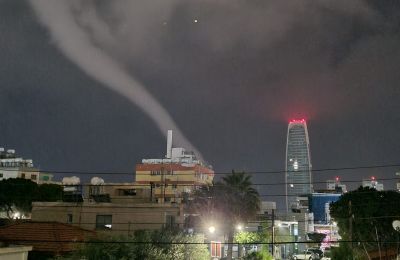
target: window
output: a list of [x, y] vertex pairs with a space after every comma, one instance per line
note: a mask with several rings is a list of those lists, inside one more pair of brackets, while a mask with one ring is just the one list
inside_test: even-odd
[[31, 180], [37, 180], [37, 175], [31, 175]]
[[97, 215], [96, 218], [96, 229], [111, 229], [112, 227], [112, 215]]
[[3, 178], [3, 173], [0, 173], [0, 178]]
[[170, 215], [166, 215], [166, 224], [165, 224], [167, 228], [170, 228], [175, 227], [175, 216]]
[[67, 222], [68, 224], [72, 224], [73, 222], [73, 215], [71, 214], [67, 214]]
[[90, 186], [89, 189], [89, 195], [97, 195], [101, 194], [100, 188], [101, 189], [100, 185], [93, 185], [95, 186]]
[[25, 173], [21, 173], [21, 178], [25, 179]]
[[138, 193], [136, 193], [136, 189], [125, 189], [123, 190], [122, 191], [122, 196], [134, 196]]

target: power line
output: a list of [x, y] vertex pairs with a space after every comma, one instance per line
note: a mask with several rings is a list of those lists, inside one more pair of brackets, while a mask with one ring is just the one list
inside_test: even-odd
[[[37, 242], [56, 243], [66, 243], [89, 244], [149, 244], [172, 245], [208, 245], [210, 242], [181, 242], [175, 241], [171, 242], [159, 241], [134, 241], [130, 240], [122, 241], [88, 241], [66, 240], [56, 240], [40, 239], [36, 240], [32, 239], [2, 239], [2, 241], [7, 242], [28, 242], [33, 243]], [[244, 243], [232, 242], [234, 243], [225, 242], [222, 244], [245, 245], [271, 245], [273, 242], [264, 242], [258, 241], [256, 242], [248, 243]], [[337, 243], [376, 243], [376, 240], [342, 240], [338, 241], [331, 241]], [[288, 242], [274, 242], [274, 244], [315, 244], [315, 241], [290, 241]], [[387, 240], [389, 241], [380, 241], [380, 243], [385, 244], [398, 244], [398, 241]]]
[[[119, 186], [123, 187], [127, 186], [132, 188], [141, 186], [148, 187], [152, 184], [151, 183], [147, 184], [141, 183], [131, 183], [125, 183], [117, 184], [107, 183], [99, 185], [91, 184], [69, 184], [47, 183], [42, 183], [38, 185], [47, 184], [54, 184], [64, 186], [68, 186], [75, 187], [73, 186], [92, 187], [119, 187]], [[151, 181], [154, 185], [158, 185], [158, 187], [163, 186], [185, 186], [202, 187], [207, 186], [207, 184], [199, 184], [189, 183], [185, 184], [179, 183], [181, 181], [177, 180], [175, 181]], [[257, 183], [252, 183], [253, 186], [271, 186], [286, 185], [286, 182], [268, 183], [259, 183], [255, 182]], [[291, 182], [290, 184], [296, 185], [307, 184], [326, 184], [326, 181], [315, 181], [313, 182]], [[375, 181], [383, 181], [396, 180], [400, 180], [400, 177], [393, 177], [391, 178], [376, 178]], [[340, 183], [360, 183], [360, 180], [340, 180]], [[209, 185], [215, 187], [222, 186], [225, 184], [216, 183]], [[9, 185], [23, 185], [25, 184], [19, 183], [10, 183]], [[29, 180], [31, 179], [26, 179]]]
[[[302, 171], [321, 172], [342, 171], [349, 170], [370, 169], [383, 168], [387, 168], [400, 167], [400, 164], [397, 163], [393, 164], [372, 165], [360, 166], [343, 167], [331, 168], [325, 168], [306, 170], [308, 169], [294, 171], [278, 170], [255, 171], [235, 170], [233, 171], [240, 172], [244, 172], [248, 174], [273, 174], [291, 172], [302, 172]], [[67, 174], [73, 174], [96, 175], [149, 175], [145, 174], [130, 172], [125, 172], [111, 171], [107, 172], [81, 171], [70, 171], [48, 170], [28, 169], [24, 169], [23, 172], [39, 172], [44, 173]], [[233, 172], [214, 172], [213, 175], [223, 175], [230, 174]], [[17, 171], [14, 169], [1, 169], [1, 171]], [[178, 176], [179, 174], [173, 174]], [[208, 174], [207, 172], [203, 174]]]
[[[180, 199], [189, 199], [190, 202], [194, 198], [207, 199], [211, 199], [213, 196], [205, 196], [191, 195], [187, 197], [179, 195], [180, 196], [173, 196], [173, 194], [167, 193], [165, 195], [159, 194], [156, 197], [153, 193], [153, 199], [161, 198]], [[110, 196], [110, 200], [142, 200], [144, 204], [150, 202], [150, 197], [132, 197], [136, 195], [119, 195], [115, 196]], [[302, 196], [300, 195], [295, 195], [277, 194], [271, 193], [273, 194], [259, 194], [259, 197], [307, 197], [313, 194], [306, 194]], [[359, 191], [354, 195], [363, 194], [367, 194], [379, 192], [375, 190], [371, 190], [369, 191]], [[83, 199], [92, 199], [96, 202], [100, 203], [101, 201], [95, 201], [94, 196], [94, 197], [90, 197], [93, 195], [87, 196], [82, 196]], [[47, 201], [35, 200], [36, 198], [33, 198], [33, 202], [61, 202], [59, 201]], [[76, 201], [62, 201], [68, 203], [80, 203], [82, 202]], [[27, 197], [22, 195], [20, 196], [12, 196], [15, 198], [23, 198]], [[323, 194], [331, 195], [335, 195], [338, 193], [320, 193]], [[392, 190], [386, 190], [385, 192], [396, 192], [398, 191]], [[349, 193], [345, 193], [340, 195], [342, 196]], [[371, 205], [369, 203], [362, 205]], [[117, 204], [120, 202], [112, 202]], [[396, 203], [398, 202], [393, 202]]]

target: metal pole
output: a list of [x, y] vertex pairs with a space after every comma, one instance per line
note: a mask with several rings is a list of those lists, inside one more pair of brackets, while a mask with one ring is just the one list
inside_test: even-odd
[[275, 212], [273, 208], [272, 211], [272, 255], [274, 258], [275, 254], [274, 246], [275, 240], [275, 225], [274, 227], [275, 223]]
[[349, 202], [349, 231], [351, 232], [349, 232], [351, 244], [351, 248], [353, 248], [353, 227], [352, 212], [352, 208], [351, 199]]

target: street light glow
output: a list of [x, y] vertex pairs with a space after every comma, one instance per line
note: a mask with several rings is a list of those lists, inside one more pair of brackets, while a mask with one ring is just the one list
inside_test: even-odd
[[215, 227], [214, 226], [210, 226], [208, 229], [210, 233], [214, 233], [215, 231]]
[[239, 224], [238, 226], [237, 224], [237, 230], [241, 231], [243, 228], [243, 226]]

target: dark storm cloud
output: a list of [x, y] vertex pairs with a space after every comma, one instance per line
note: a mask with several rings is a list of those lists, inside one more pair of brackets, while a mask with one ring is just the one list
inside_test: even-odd
[[[315, 168], [379, 164], [397, 162], [400, 154], [399, 114], [400, 106], [398, 101], [400, 74], [396, 72], [400, 62], [398, 5], [396, 1], [213, 1], [125, 1], [69, 1], [74, 19], [93, 45], [117, 62], [164, 106], [186, 135], [219, 172], [232, 169], [261, 170], [283, 169], [284, 165], [286, 122], [290, 117], [304, 117], [308, 118], [313, 164]], [[103, 169], [130, 170], [143, 157], [163, 157], [164, 142], [154, 125], [139, 111], [124, 99], [108, 92], [63, 57], [45, 29], [39, 25], [28, 5], [2, 1], [0, 12], [13, 15], [2, 15], [0, 44], [2, 56], [1, 66], [2, 110], [6, 111], [3, 124], [0, 129], [5, 141], [31, 152], [44, 168]], [[395, 168], [370, 172], [360, 171], [315, 174], [315, 181], [321, 181], [339, 174], [345, 179], [359, 180], [372, 174], [382, 177], [391, 177]], [[283, 181], [283, 177], [256, 175], [255, 182]], [[40, 138], [46, 149], [33, 148], [41, 131], [48, 133]], [[275, 187], [267, 192], [284, 193], [282, 187]], [[27, 140], [25, 144], [13, 135], [23, 134]], [[32, 98], [20, 97], [16, 89]], [[60, 127], [65, 121], [70, 122], [66, 128]], [[48, 102], [56, 112], [43, 105]], [[35, 122], [49, 126], [44, 129]], [[17, 71], [25, 76], [14, 75]], [[79, 138], [83, 131], [85, 138]]]
[[[96, 37], [96, 27], [104, 28], [106, 24], [96, 19], [92, 12], [80, 19], [82, 15], [80, 11], [85, 9], [85, 3], [78, 1], [61, 1], [57, 2], [44, 0], [36, 0], [31, 3], [41, 22], [48, 27], [52, 37], [62, 53], [78, 66], [84, 72], [91, 77], [130, 101], [148, 115], [158, 127], [163, 135], [170, 129], [174, 130], [176, 143], [192, 150], [202, 159], [200, 152], [186, 138], [164, 107], [147, 91], [145, 87], [128, 74], [118, 61], [105, 53], [102, 49], [91, 42], [91, 36]], [[95, 29], [85, 33], [84, 27], [90, 23], [79, 24], [75, 19], [87, 21], [86, 17], [94, 17], [94, 26], [90, 27]]]

